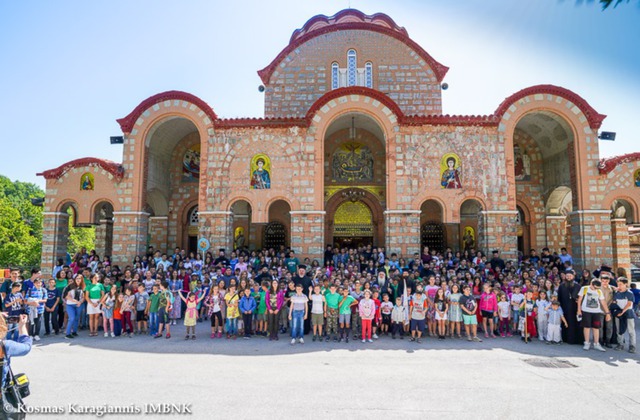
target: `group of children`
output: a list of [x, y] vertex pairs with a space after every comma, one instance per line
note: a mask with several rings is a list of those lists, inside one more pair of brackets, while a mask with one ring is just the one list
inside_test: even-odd
[[[169, 317], [174, 305], [182, 305], [184, 310], [185, 339], [195, 339], [197, 321], [211, 320], [211, 338], [221, 338], [225, 332], [228, 339], [234, 339], [240, 335], [247, 339], [254, 335], [269, 337], [270, 341], [279, 339], [278, 334], [291, 327], [291, 344], [304, 343], [304, 322], [310, 317], [312, 341], [349, 342], [350, 335], [370, 344], [379, 334], [390, 335], [392, 339], [407, 337], [420, 344], [424, 333], [442, 340], [446, 337], [462, 337], [463, 330], [468, 341], [482, 341], [478, 336], [479, 321], [486, 338], [509, 337], [517, 330], [526, 341], [536, 337], [549, 343], [561, 343], [561, 325], [567, 322], [554, 294], [548, 299], [547, 292], [528, 290], [523, 294], [519, 285], [515, 285], [510, 295], [485, 283], [481, 295], [473, 295], [471, 284], [436, 285], [432, 280], [425, 285], [418, 283], [414, 293], [408, 285], [405, 292], [393, 300], [388, 293], [380, 293], [376, 287], [362, 290], [358, 282], [352, 285], [323, 284], [317, 283], [304, 292], [301, 284], [290, 283], [288, 289], [276, 280], [253, 284], [239, 291], [234, 281], [226, 288], [224, 282], [209, 288], [197, 288], [186, 295], [179, 291], [179, 302], [169, 288], [169, 282], [164, 281], [152, 284], [150, 293], [143, 283], [136, 285], [137, 291], [128, 285], [121, 294], [115, 285], [108, 285], [99, 300], [104, 337], [114, 337], [120, 335], [149, 334], [156, 338], [171, 337], [171, 321]], [[64, 297], [68, 306], [80, 306], [89, 294], [72, 294], [84, 279], [79, 275], [65, 288]], [[77, 337], [77, 317], [69, 314], [66, 338]], [[5, 305], [10, 308], [16, 301], [16, 295], [12, 294]], [[38, 304], [46, 304], [46, 292], [43, 292]], [[36, 295], [40, 288], [39, 281], [31, 295]], [[52, 279], [49, 289], [55, 289], [55, 283]]]

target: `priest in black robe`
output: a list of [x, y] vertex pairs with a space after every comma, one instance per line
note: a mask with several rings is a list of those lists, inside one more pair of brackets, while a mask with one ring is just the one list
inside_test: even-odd
[[566, 320], [569, 327], [562, 327], [562, 341], [569, 344], [582, 344], [584, 340], [583, 334], [580, 327], [580, 324], [577, 319], [577, 306], [578, 296], [580, 289], [580, 285], [575, 282], [575, 271], [569, 269], [566, 273], [566, 280], [558, 287], [558, 298]]

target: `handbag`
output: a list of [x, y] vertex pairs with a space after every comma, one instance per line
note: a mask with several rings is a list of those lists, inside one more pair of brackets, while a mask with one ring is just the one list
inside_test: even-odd
[[[22, 419], [26, 418], [26, 411], [23, 399], [30, 395], [29, 384], [28, 377], [24, 374], [14, 375], [10, 366], [4, 379], [4, 385], [2, 388], [2, 406], [0, 409], [0, 413], [6, 414], [4, 418], [11, 419]], [[3, 370], [7, 362], [4, 341], [0, 343], [2, 350], [2, 356], [0, 366]]]

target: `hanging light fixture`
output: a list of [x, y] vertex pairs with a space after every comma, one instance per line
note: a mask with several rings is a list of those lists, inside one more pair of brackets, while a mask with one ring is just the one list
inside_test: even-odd
[[349, 138], [353, 141], [356, 137], [355, 118], [353, 115], [352, 118], [350, 132]]

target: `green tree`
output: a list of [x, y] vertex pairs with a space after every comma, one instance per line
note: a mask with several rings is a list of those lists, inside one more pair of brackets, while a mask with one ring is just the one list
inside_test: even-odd
[[[45, 194], [43, 190], [34, 184], [17, 181], [13, 182], [5, 176], [0, 175], [0, 268], [11, 266], [27, 269], [38, 266], [40, 262], [42, 243], [42, 234], [43, 208], [32, 204], [31, 199], [43, 198]], [[68, 252], [72, 255], [83, 247], [90, 251], [95, 245], [95, 227], [77, 228], [73, 226], [73, 218], [70, 216], [70, 222], [68, 240]]]
[[31, 198], [44, 198], [44, 192], [34, 184], [19, 182], [13, 182], [4, 176], [0, 176], [0, 267], [15, 266], [26, 268], [37, 266], [40, 259], [42, 230], [42, 208], [31, 205]]

